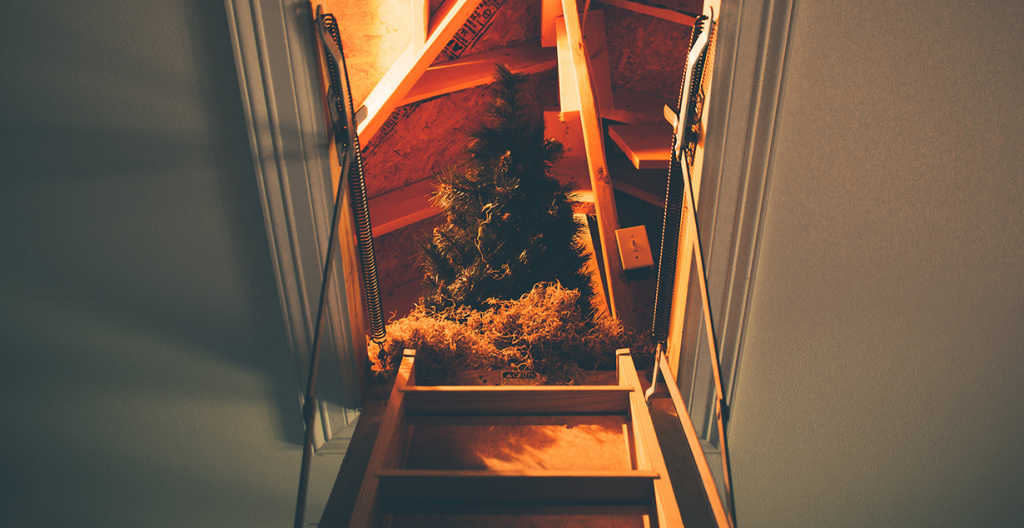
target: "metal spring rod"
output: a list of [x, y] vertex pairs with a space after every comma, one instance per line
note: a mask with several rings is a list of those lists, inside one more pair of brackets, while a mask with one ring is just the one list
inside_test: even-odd
[[[348, 150], [351, 154], [349, 159], [354, 165], [354, 170], [348, 170], [349, 192], [353, 213], [364, 291], [366, 298], [371, 340], [378, 343], [383, 340], [386, 334], [383, 319], [371, 224], [365, 182], [361, 149], [358, 135], [356, 131], [355, 115], [344, 56], [341, 47], [341, 40], [336, 20], [330, 13], [317, 18], [323, 20], [321, 31], [329, 32], [332, 38], [326, 38], [326, 34], [320, 34], [326, 51], [328, 68], [332, 70], [331, 80], [336, 97], [339, 119], [345, 115], [344, 127], [349, 139]], [[321, 6], [317, 12], [323, 12]]]
[[[333, 86], [338, 100], [338, 119], [345, 118], [345, 125], [337, 123], [335, 127], [335, 145], [340, 139], [338, 132], [348, 131], [349, 141], [344, 154], [338, 145], [339, 163], [343, 168], [336, 195], [327, 247], [311, 353], [310, 365], [303, 408], [305, 431], [297, 501], [293, 528], [303, 528], [313, 444], [315, 391], [320, 359], [320, 341], [330, 280], [332, 275], [334, 254], [343, 199], [347, 187], [352, 198], [355, 221], [357, 225], [361, 265], [371, 325], [371, 339], [377, 342], [385, 337], [372, 241], [372, 235], [362, 170], [362, 162], [353, 117], [351, 95], [346, 88], [348, 80], [343, 56], [334, 39], [323, 38], [328, 31], [327, 18], [323, 13], [322, 5], [317, 7], [315, 33], [324, 52], [336, 56], [331, 82], [335, 84], [339, 75], [344, 75], [345, 87]], [[347, 96], [348, 109], [342, 107], [342, 95]], [[355, 175], [350, 171], [353, 160], [356, 165]], [[336, 22], [330, 16], [334, 31], [337, 32]]]
[[[685, 141], [685, 136], [674, 132], [672, 140], [671, 158], [666, 187], [666, 195], [662, 237], [659, 256], [658, 273], [652, 329], [655, 342], [664, 343], [667, 339], [670, 321], [676, 271], [680, 224], [684, 207], [684, 192], [682, 178], [675, 176], [684, 170], [679, 154], [684, 148], [679, 143]], [[687, 75], [681, 81], [678, 103], [679, 114], [677, 127], [685, 127], [688, 120], [687, 111], [689, 101]], [[692, 48], [703, 28], [703, 23], [706, 17], [702, 16], [696, 18], [688, 50]]]

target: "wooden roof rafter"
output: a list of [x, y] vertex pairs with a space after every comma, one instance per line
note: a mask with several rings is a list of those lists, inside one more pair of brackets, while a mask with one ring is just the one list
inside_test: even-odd
[[619, 257], [615, 252], [615, 230], [619, 227], [614, 198], [604, 147], [603, 130], [598, 102], [593, 82], [591, 61], [583, 35], [577, 0], [561, 0], [563, 14], [570, 51], [574, 84], [578, 93], [584, 145], [594, 197], [599, 236], [602, 243], [602, 258], [605, 273], [604, 280], [607, 287], [608, 304], [613, 317], [633, 327], [633, 315], [631, 295], [623, 279], [623, 268]]
[[404, 98], [412, 89], [454, 35], [463, 25], [482, 0], [445, 0], [430, 22], [430, 30], [424, 43], [418, 46], [415, 39], [368, 95], [359, 114], [366, 113], [357, 125], [360, 142], [365, 145], [381, 127], [393, 111], [401, 105]]
[[629, 0], [601, 0], [602, 3], [674, 22], [692, 27], [696, 21], [692, 13], [698, 13], [702, 11], [703, 0], [677, 0], [673, 2], [666, 2], [676, 9], [667, 8], [662, 0], [654, 6], [641, 1]]

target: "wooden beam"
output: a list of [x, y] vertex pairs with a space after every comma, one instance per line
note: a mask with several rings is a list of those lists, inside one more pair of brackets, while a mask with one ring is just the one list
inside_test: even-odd
[[629, 394], [632, 389], [615, 386], [480, 386], [473, 387], [455, 386], [404, 387], [406, 411], [410, 414], [431, 415], [517, 414], [557, 415], [562, 414], [626, 414], [629, 409]]
[[549, 107], [544, 109], [545, 139], [554, 139], [562, 143], [565, 150], [563, 158], [554, 164], [552, 170], [554, 177], [561, 182], [572, 185], [576, 190], [572, 197], [588, 209], [587, 214], [593, 214], [593, 208], [594, 196], [591, 185], [582, 134], [579, 112], [562, 112], [556, 108]]
[[581, 233], [585, 247], [589, 255], [586, 266], [587, 273], [591, 280], [591, 286], [594, 292], [594, 297], [592, 303], [594, 310], [600, 314], [610, 314], [605, 300], [606, 296], [594, 243], [586, 215], [582, 214], [574, 214], [575, 220], [583, 226]]
[[600, 0], [605, 4], [614, 6], [693, 27], [696, 18], [691, 13], [701, 13], [703, 5], [703, 0], [657, 0], [661, 8], [629, 0]]
[[562, 0], [567, 39], [569, 44], [573, 68], [572, 72], [579, 95], [581, 122], [592, 187], [595, 198], [595, 206], [602, 249], [602, 256], [608, 287], [608, 304], [613, 316], [629, 326], [634, 326], [632, 299], [624, 281], [620, 258], [615, 254], [614, 233], [618, 226], [618, 222], [610, 176], [607, 167], [603, 139], [604, 135], [597, 103], [591, 81], [589, 57], [582, 33], [575, 0]]
[[671, 145], [673, 130], [670, 125], [664, 123], [659, 125], [613, 125], [609, 127], [609, 135], [613, 141], [626, 155], [637, 169], [668, 169], [671, 156]]
[[430, 204], [430, 196], [434, 189], [436, 182], [432, 177], [373, 198], [368, 201], [370, 215], [373, 220], [372, 236], [376, 237], [391, 232], [443, 212], [440, 208], [435, 207]]
[[667, 170], [651, 169], [640, 170], [635, 168], [629, 158], [623, 153], [617, 149], [611, 149], [607, 154], [609, 172], [612, 176], [612, 185], [614, 189], [638, 198], [658, 207], [664, 208], [665, 203]]
[[429, 0], [412, 0], [412, 46], [414, 52], [418, 52], [426, 43], [429, 33], [430, 16], [429, 9]]
[[637, 373], [629, 349], [619, 349], [617, 353], [619, 380], [620, 384], [627, 387], [632, 387], [633, 391], [630, 395], [631, 415], [633, 422], [633, 430], [636, 437], [637, 463], [638, 469], [652, 469], [662, 477], [654, 482], [655, 500], [658, 518], [657, 527], [682, 527], [683, 523], [664, 459], [662, 454]]
[[358, 132], [361, 144], [366, 145], [388, 117], [399, 105], [448, 42], [465, 22], [482, 0], [446, 0], [438, 10], [439, 19], [436, 29], [432, 29], [423, 47], [416, 52], [412, 44], [377, 84], [368, 96], [364, 105], [367, 110], [366, 116], [358, 125]]
[[513, 73], [535, 73], [549, 70], [557, 65], [556, 51], [542, 48], [539, 40], [532, 40], [504, 48], [497, 49], [442, 63], [428, 68], [415, 85], [402, 100], [400, 104], [404, 105], [464, 89], [492, 83], [496, 64], [506, 64]]
[[[589, 59], [590, 78], [601, 115], [613, 112], [613, 97], [610, 78], [610, 69], [603, 11], [599, 10], [590, 13], [583, 32]], [[580, 98], [574, 82], [573, 65], [570, 48], [563, 17], [558, 17], [556, 31], [558, 56], [560, 109], [564, 112], [580, 111]]]
[[560, 0], [542, 0], [541, 7], [541, 42], [543, 47], [552, 47], [556, 46], [556, 32], [557, 24], [556, 19], [562, 15], [562, 5]]
[[[564, 158], [572, 158], [585, 157], [586, 153], [582, 133], [582, 128], [579, 111], [562, 111], [558, 108], [546, 107], [544, 111], [545, 138], [558, 140], [564, 146]], [[586, 183], [589, 189], [589, 182]]]
[[678, 102], [664, 98], [621, 88], [612, 88], [613, 108], [610, 112], [602, 112], [602, 117], [608, 119], [631, 125], [652, 125], [664, 123], [663, 108], [668, 105], [674, 108]]
[[550, 506], [573, 505], [585, 506], [618, 505], [649, 505], [654, 495], [653, 484], [659, 477], [658, 472], [633, 470], [615, 471], [481, 470], [382, 470], [377, 472], [383, 511], [415, 512], [427, 508], [431, 511], [443, 511], [452, 506]]

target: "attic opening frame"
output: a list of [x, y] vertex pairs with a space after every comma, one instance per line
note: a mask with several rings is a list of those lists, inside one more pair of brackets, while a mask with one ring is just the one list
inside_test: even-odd
[[[334, 195], [327, 156], [328, 142], [319, 97], [313, 18], [308, 0], [225, 0], [243, 103], [285, 325], [288, 332], [299, 388], [305, 371], [319, 282]], [[726, 404], [733, 409], [733, 389], [737, 377], [751, 287], [756, 275], [757, 252], [771, 167], [776, 118], [782, 99], [787, 46], [796, 0], [723, 0], [707, 131], [697, 214], [704, 246], [710, 303], [713, 308]], [[329, 304], [330, 324], [325, 330], [325, 364], [318, 408], [322, 431], [317, 436], [317, 449], [344, 452], [362, 401], [364, 347], [360, 350], [362, 332], [349, 309], [362, 301], [353, 299], [346, 279], [339, 273], [340, 279], [331, 292]], [[676, 351], [694, 331], [684, 319], [685, 293], [676, 293], [670, 338]], [[677, 351], [675, 369], [685, 372], [687, 357]], [[694, 379], [679, 378], [683, 387]]]

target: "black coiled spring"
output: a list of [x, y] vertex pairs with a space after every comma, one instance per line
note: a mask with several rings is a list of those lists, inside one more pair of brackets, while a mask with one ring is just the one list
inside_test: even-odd
[[[679, 242], [679, 233], [682, 214], [684, 207], [684, 182], [681, 176], [682, 162], [690, 162], [690, 155], [686, 154], [687, 148], [679, 149], [677, 133], [673, 135], [670, 166], [667, 181], [664, 219], [658, 269], [658, 274], [652, 330], [655, 342], [664, 343], [667, 339], [669, 329]], [[686, 114], [696, 91], [690, 90], [691, 97], [683, 101], [686, 92], [685, 73], [680, 85], [680, 93], [678, 99], [679, 119], [687, 122], [678, 126], [689, 126], [690, 116]], [[705, 15], [701, 15], [696, 18], [687, 51], [687, 55], [697, 38], [704, 29], [704, 22], [709, 18]], [[695, 74], [690, 82], [699, 86], [700, 81]], [[676, 155], [681, 149], [684, 153], [682, 157]], [[685, 134], [683, 140], [688, 141], [689, 134]]]
[[[330, 53], [325, 50], [326, 62], [332, 89], [335, 95], [334, 99], [340, 127], [336, 132], [335, 141], [346, 141], [345, 147], [353, 154], [352, 167], [348, 173], [348, 184], [353, 213], [364, 292], [366, 298], [371, 340], [380, 344], [386, 336], [382, 313], [382, 309], [370, 218], [364, 176], [361, 150], [358, 135], [355, 130], [349, 130], [348, 121], [344, 116], [354, 115], [354, 107], [350, 92], [341, 90], [341, 75], [345, 76], [345, 83], [348, 84], [347, 69], [344, 64], [340, 65], [336, 64]], [[333, 14], [324, 14], [324, 26], [340, 50], [342, 45], [337, 23]]]

